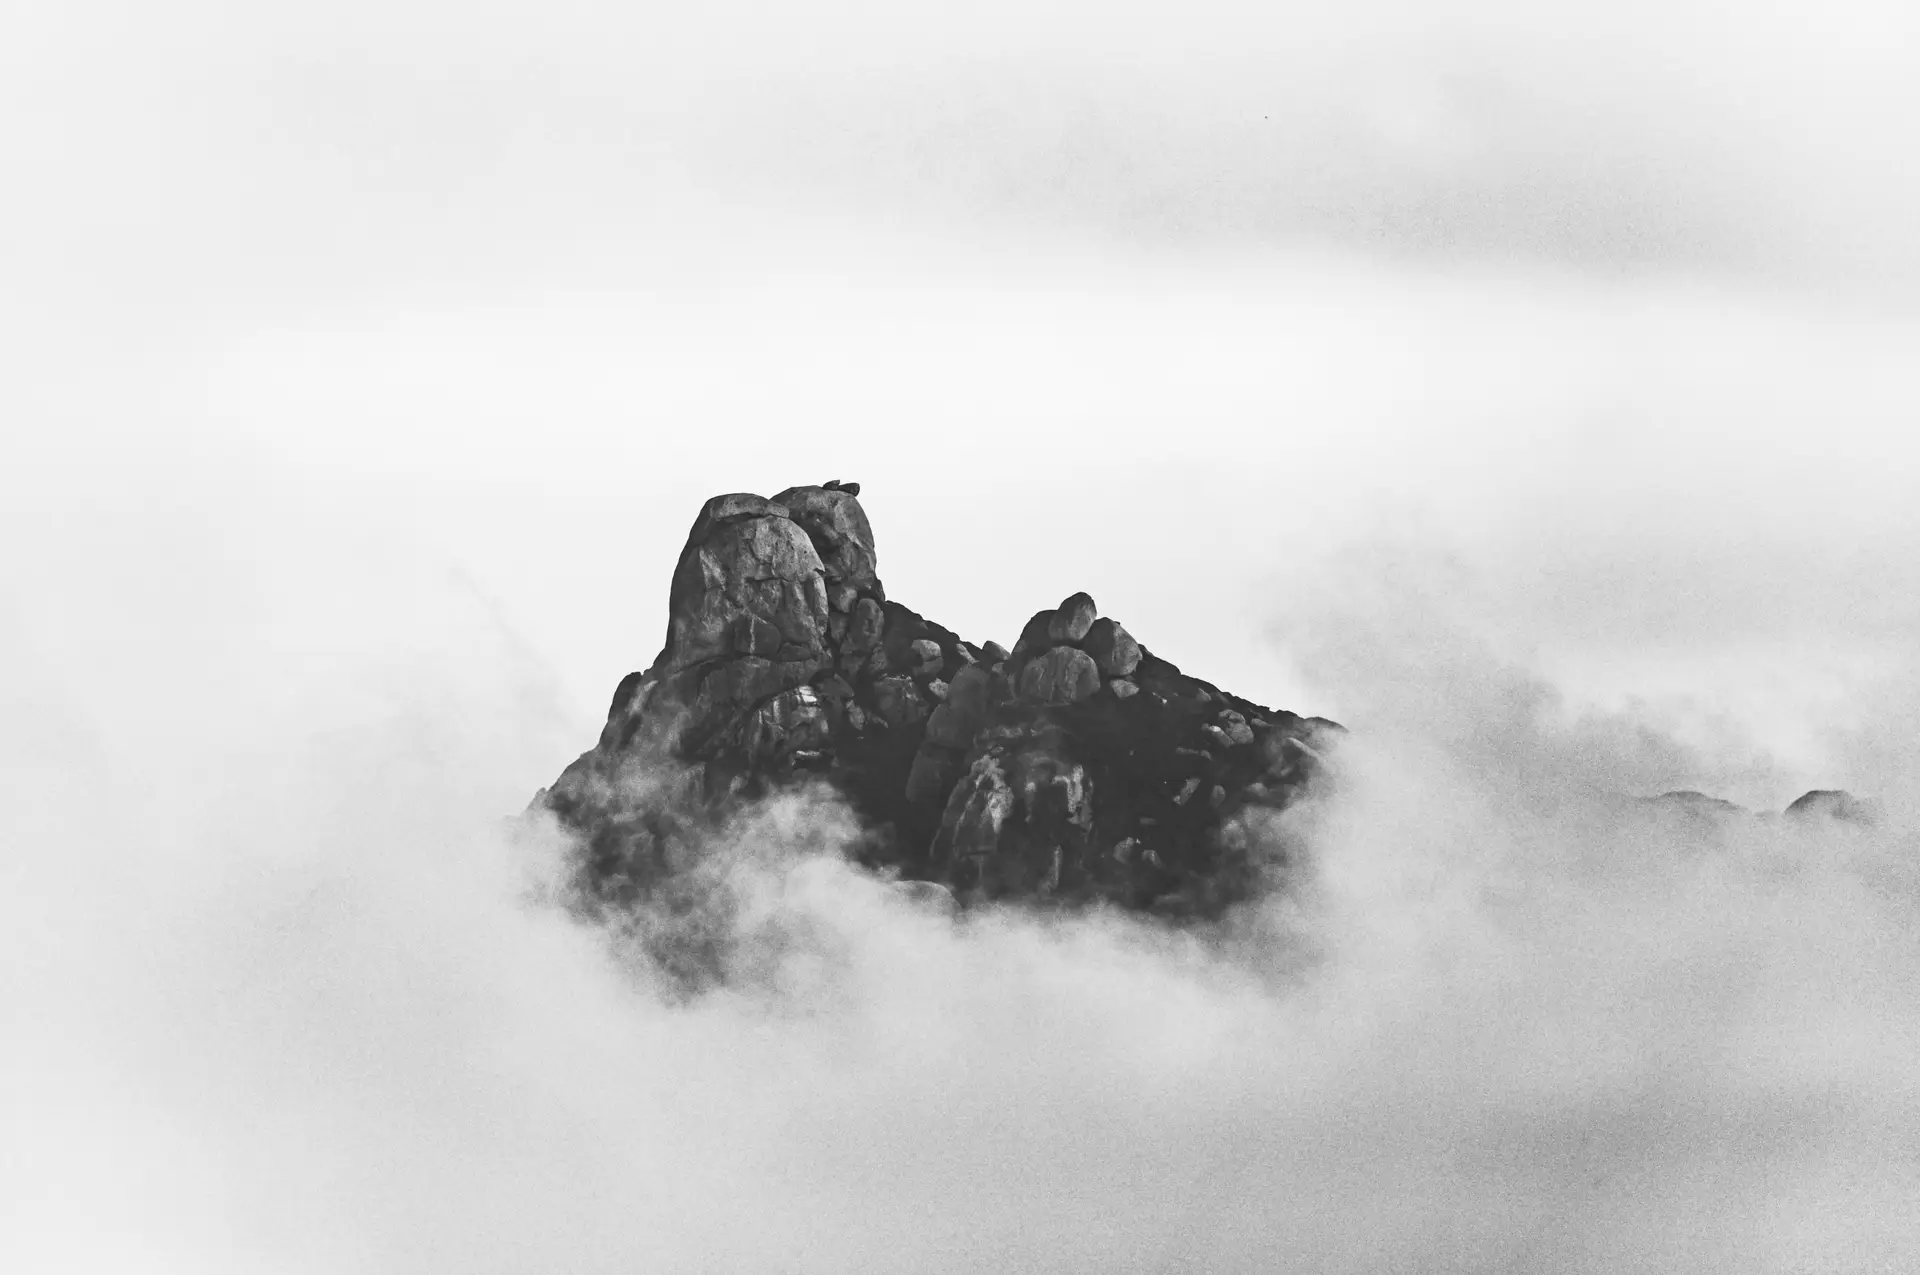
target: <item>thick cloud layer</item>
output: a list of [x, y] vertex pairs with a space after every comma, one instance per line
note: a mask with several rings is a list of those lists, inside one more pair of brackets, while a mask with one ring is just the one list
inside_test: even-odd
[[[546, 907], [560, 848], [498, 818], [567, 745], [543, 679], [472, 591], [390, 551], [380, 569], [276, 540], [287, 575], [245, 594], [204, 559], [232, 613], [180, 618], [165, 680], [85, 687], [82, 666], [42, 648], [40, 715], [12, 718], [7, 877], [0, 899], [9, 1028], [6, 1264], [48, 1271], [973, 1270], [1526, 1270], [1871, 1271], [1920, 1260], [1912, 1055], [1920, 1040], [1920, 866], [1909, 824], [1874, 830], [1637, 814], [1607, 795], [1625, 769], [1646, 765], [1646, 734], [1514, 709], [1515, 671], [1419, 609], [1372, 617], [1399, 665], [1348, 650], [1374, 689], [1373, 728], [1343, 753], [1343, 783], [1271, 833], [1310, 846], [1291, 889], [1210, 936], [1172, 934], [1117, 917], [947, 916], [913, 907], [835, 856], [855, 830], [831, 803], [793, 799], [763, 810], [719, 842], [751, 941], [737, 986], [687, 1005], [663, 994], [633, 950]], [[338, 606], [384, 617], [376, 631], [325, 625]], [[1449, 734], [1413, 689], [1454, 703]], [[315, 657], [331, 630], [337, 664]]]

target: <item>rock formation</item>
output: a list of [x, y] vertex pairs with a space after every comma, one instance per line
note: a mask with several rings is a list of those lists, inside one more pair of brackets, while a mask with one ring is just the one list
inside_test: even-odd
[[1211, 915], [1248, 893], [1265, 867], [1249, 856], [1249, 819], [1294, 801], [1318, 767], [1326, 737], [1342, 728], [1237, 698], [1154, 655], [1082, 592], [1033, 614], [1010, 651], [991, 641], [976, 645], [886, 596], [857, 483], [794, 487], [770, 499], [737, 493], [709, 499], [695, 520], [671, 583], [666, 643], [650, 667], [621, 681], [599, 742], [538, 797], [586, 846], [581, 883], [590, 897], [613, 903], [651, 896], [690, 867], [703, 828], [743, 802], [787, 785], [831, 784], [871, 829], [863, 860], [907, 880], [948, 886], [962, 902], [1008, 898], [1066, 903], [1100, 901], [1172, 915]]
[[[537, 797], [582, 843], [578, 896], [589, 906], [648, 903], [655, 918], [693, 919], [664, 944], [683, 955], [715, 906], [699, 875], [714, 832], [756, 799], [783, 788], [830, 785], [868, 829], [858, 857], [923, 897], [950, 893], [960, 904], [1006, 899], [1065, 905], [1100, 901], [1167, 916], [1214, 916], [1286, 865], [1268, 837], [1256, 862], [1253, 825], [1302, 794], [1338, 724], [1270, 709], [1224, 692], [1155, 655], [1083, 592], [1032, 615], [1010, 650], [990, 641], [976, 645], [886, 596], [858, 484], [836, 482], [786, 489], [771, 499], [740, 493], [711, 498], [696, 517], [671, 582], [665, 644], [651, 666], [619, 683], [599, 742]], [[1787, 817], [1872, 823], [1878, 807], [1842, 792], [1819, 790], [1794, 802]], [[1696, 791], [1639, 799], [1648, 807], [1708, 821], [1749, 812]]]

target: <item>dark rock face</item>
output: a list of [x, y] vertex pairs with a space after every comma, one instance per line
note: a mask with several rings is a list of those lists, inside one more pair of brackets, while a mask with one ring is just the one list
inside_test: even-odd
[[1033, 615], [1010, 652], [991, 641], [977, 646], [884, 595], [873, 538], [854, 483], [793, 487], [770, 499], [739, 493], [714, 498], [699, 512], [672, 579], [666, 643], [650, 667], [621, 681], [599, 742], [538, 797], [587, 847], [579, 882], [588, 896], [608, 903], [669, 897], [709, 829], [745, 803], [782, 787], [824, 783], [842, 795], [870, 829], [860, 857], [937, 895], [947, 886], [963, 902], [995, 898], [1110, 903], [1171, 914], [1210, 915], [1247, 894], [1267, 867], [1249, 861], [1249, 817], [1294, 801], [1321, 764], [1318, 744], [1341, 727], [1234, 698], [1150, 653], [1082, 592]]

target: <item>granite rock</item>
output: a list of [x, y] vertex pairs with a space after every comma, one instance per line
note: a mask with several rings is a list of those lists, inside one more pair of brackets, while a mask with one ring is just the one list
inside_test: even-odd
[[1132, 673], [1139, 665], [1141, 654], [1139, 644], [1119, 623], [1103, 616], [1092, 623], [1080, 644], [1092, 657], [1102, 674], [1109, 677], [1124, 677]]
[[1325, 749], [1340, 727], [1235, 698], [1154, 655], [1081, 592], [1033, 615], [1010, 650], [993, 641], [972, 642], [887, 597], [878, 573], [874, 535], [851, 482], [790, 487], [771, 500], [740, 492], [710, 499], [696, 518], [669, 587], [667, 639], [650, 666], [620, 681], [598, 742], [537, 797], [581, 846], [576, 885], [585, 907], [680, 908], [720, 828], [780, 789], [820, 784], [839, 795], [866, 831], [851, 851], [860, 864], [939, 899], [1044, 901], [1058, 906], [1097, 902], [1175, 915], [1213, 915], [1284, 870], [1284, 851], [1251, 845], [1247, 813], [1288, 807], [1326, 770]]

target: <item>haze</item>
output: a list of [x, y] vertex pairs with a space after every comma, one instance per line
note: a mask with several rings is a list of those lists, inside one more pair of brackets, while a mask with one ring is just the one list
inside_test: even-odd
[[[432, 5], [57, 5], [0, 15], [7, 197], [0, 211], [0, 580], [2, 1071], [0, 1265], [23, 1271], [1884, 1271], [1914, 1266], [1920, 947], [1914, 870], [1920, 363], [1915, 11], [1896, 4], [1145, 6]], [[658, 649], [673, 557], [705, 496], [837, 478], [862, 482], [889, 593], [978, 643], [1082, 587], [1156, 651], [1235, 692], [1354, 728], [1345, 785], [1299, 817], [1315, 848], [1312, 889], [1258, 906], [1206, 943], [1114, 918], [946, 920], [914, 911], [837, 862], [848, 817], [828, 802], [783, 802], [717, 846], [763, 894], [766, 923], [805, 937], [750, 987], [676, 1007], [605, 943], [537, 902], [562, 850], [502, 823], [595, 737], [614, 683]], [[1879, 829], [1623, 819], [1608, 796], [1696, 788], [1768, 810], [1817, 785], [1879, 797]]]

